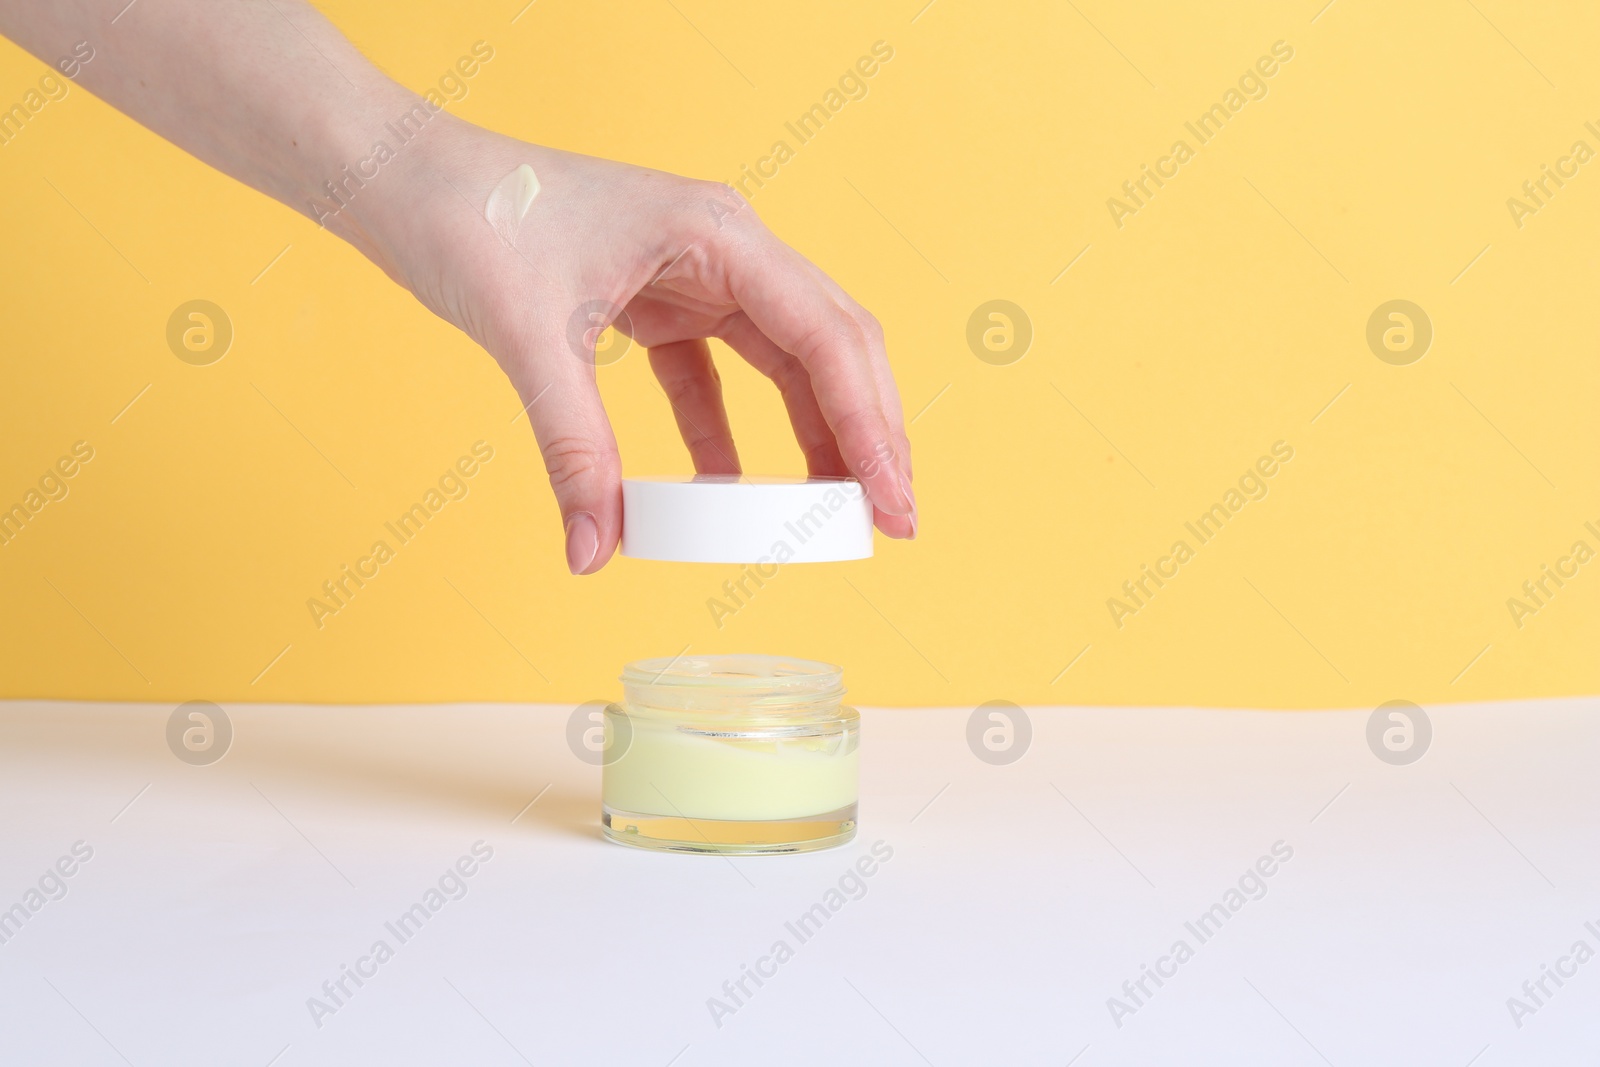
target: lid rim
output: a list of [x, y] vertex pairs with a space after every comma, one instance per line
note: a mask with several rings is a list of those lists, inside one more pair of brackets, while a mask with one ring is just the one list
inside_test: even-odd
[[622, 555], [631, 558], [690, 563], [747, 564], [759, 567], [761, 579], [771, 578], [766, 569], [794, 562], [836, 562], [870, 558], [873, 554], [873, 510], [864, 486], [855, 478], [769, 479], [732, 475], [688, 478], [623, 478]]

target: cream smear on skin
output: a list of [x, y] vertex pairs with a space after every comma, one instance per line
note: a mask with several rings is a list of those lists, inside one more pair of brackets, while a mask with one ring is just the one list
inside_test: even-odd
[[522, 221], [540, 190], [540, 183], [532, 167], [527, 164], [522, 164], [502, 178], [489, 196], [485, 209], [485, 218], [502, 238], [513, 245]]

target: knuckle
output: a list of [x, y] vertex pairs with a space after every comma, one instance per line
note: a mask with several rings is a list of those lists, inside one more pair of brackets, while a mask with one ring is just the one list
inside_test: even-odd
[[703, 198], [717, 200], [729, 207], [739, 210], [749, 207], [749, 201], [736, 189], [728, 183], [715, 181], [696, 181], [696, 188]]
[[844, 339], [841, 335], [840, 324], [828, 318], [819, 318], [805, 326], [797, 335], [792, 347], [794, 355], [802, 361], [809, 362], [817, 357], [818, 353], [827, 351], [831, 346]]
[[836, 444], [830, 440], [818, 440], [802, 446], [803, 456], [807, 464], [808, 470], [822, 470], [834, 468], [838, 463], [838, 449]]
[[783, 359], [774, 366], [771, 376], [781, 395], [789, 397], [804, 389], [810, 389], [810, 374], [798, 359], [791, 357]]
[[608, 478], [618, 471], [619, 465], [615, 456], [587, 438], [564, 435], [555, 437], [541, 444], [541, 454], [552, 486], [558, 494], [570, 488], [581, 489], [591, 482]]
[[894, 451], [884, 432], [881, 414], [865, 406], [856, 406], [838, 416], [835, 425], [835, 431], [838, 438], [862, 445], [862, 451], [870, 451], [875, 459], [883, 462], [893, 457]]
[[685, 444], [691, 453], [698, 453], [708, 450], [720, 456], [726, 456], [731, 451], [733, 444], [732, 440], [725, 434], [692, 430], [685, 440]]
[[880, 320], [869, 311], [862, 308], [857, 310], [855, 317], [858, 325], [868, 341], [875, 347], [883, 347], [885, 340], [885, 334]]
[[695, 227], [704, 232], [716, 235], [730, 234], [759, 225], [759, 219], [747, 198], [729, 184], [712, 181], [694, 181], [690, 188], [690, 218]]
[[717, 406], [721, 401], [721, 383], [713, 371], [703, 375], [697, 374], [683, 377], [675, 383], [674, 403], [700, 408]]

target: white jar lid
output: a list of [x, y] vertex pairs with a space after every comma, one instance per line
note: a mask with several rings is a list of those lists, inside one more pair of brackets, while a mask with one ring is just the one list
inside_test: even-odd
[[622, 483], [624, 508], [621, 553], [631, 558], [706, 563], [824, 562], [870, 558], [873, 553], [873, 510], [862, 485], [854, 479], [778, 479], [702, 474], [691, 478], [624, 478]]

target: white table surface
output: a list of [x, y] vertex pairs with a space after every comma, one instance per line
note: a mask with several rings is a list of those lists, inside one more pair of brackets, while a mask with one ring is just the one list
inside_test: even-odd
[[[1517, 1027], [1506, 1002], [1581, 939], [1599, 951], [1600, 814], [1600, 699], [1429, 709], [1435, 733], [1426, 756], [1407, 767], [1380, 762], [1364, 740], [1368, 711], [1293, 713], [1136, 709], [1032, 709], [1032, 748], [1008, 767], [978, 761], [964, 740], [970, 709], [864, 710], [861, 835], [850, 847], [816, 854], [738, 859], [654, 854], [611, 845], [597, 832], [598, 770], [574, 757], [564, 739], [569, 708], [492, 706], [338, 707], [231, 705], [232, 749], [209, 767], [181, 763], [164, 740], [171, 706], [0, 703], [0, 908], [10, 907], [80, 840], [94, 853], [0, 950], [0, 1063], [60, 1065], [559, 1064], [1072, 1064], [1474, 1065], [1595, 1063], [1600, 1057], [1600, 958], [1586, 963]], [[385, 928], [479, 840], [494, 850], [465, 887], [403, 945]], [[1185, 929], [1279, 840], [1294, 854], [1204, 945]], [[894, 855], [804, 944], [786, 929], [881, 839]], [[306, 1001], [382, 937], [396, 951], [318, 1028]], [[1106, 1002], [1183, 937], [1195, 955], [1117, 1027]], [[795, 951], [719, 1028], [706, 1003], [783, 938]]]

